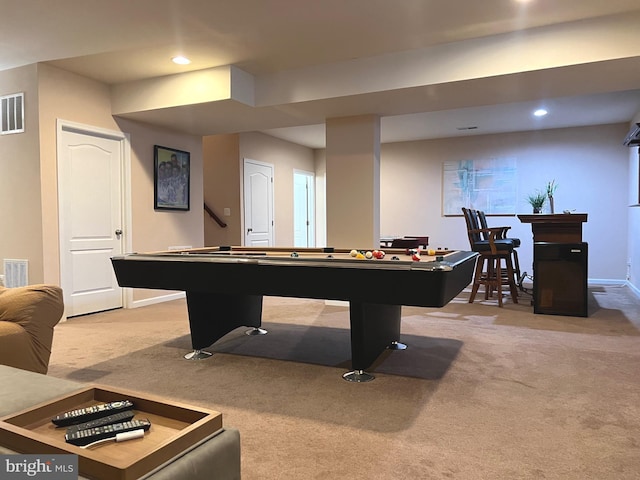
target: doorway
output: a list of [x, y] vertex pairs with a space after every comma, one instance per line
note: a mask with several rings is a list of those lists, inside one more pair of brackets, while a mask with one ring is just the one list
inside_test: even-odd
[[315, 247], [315, 191], [314, 187], [315, 181], [315, 175], [310, 172], [294, 170], [294, 247]]
[[273, 176], [274, 166], [270, 164], [244, 158], [243, 171], [244, 203], [244, 246], [268, 247], [274, 245]]
[[69, 317], [124, 307], [123, 289], [117, 284], [110, 258], [123, 253], [130, 242], [127, 220], [129, 183], [128, 179], [130, 147], [126, 134], [58, 120], [57, 135], [60, 255], [60, 278], [64, 294], [65, 316]]

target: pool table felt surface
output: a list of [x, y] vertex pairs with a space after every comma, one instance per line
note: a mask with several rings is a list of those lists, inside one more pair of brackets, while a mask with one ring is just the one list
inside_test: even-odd
[[259, 248], [246, 246], [221, 246], [217, 247], [210, 247], [154, 252], [149, 252], [148, 255], [219, 255], [278, 258], [292, 258], [320, 260], [325, 259], [329, 260], [333, 259], [342, 260], [383, 262], [394, 261], [414, 262], [410, 254], [416, 250], [420, 256], [420, 261], [430, 262], [435, 261], [437, 256], [446, 257], [456, 252], [451, 250], [432, 250], [410, 249], [386, 248], [376, 249], [385, 253], [384, 258], [380, 259], [373, 258], [369, 259], [356, 258], [351, 255], [351, 250], [355, 250], [364, 254], [367, 250], [373, 253], [374, 249], [346, 249], [329, 247], [308, 248], [276, 247]]

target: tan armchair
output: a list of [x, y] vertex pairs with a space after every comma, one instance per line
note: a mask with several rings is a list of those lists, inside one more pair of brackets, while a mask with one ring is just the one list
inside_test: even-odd
[[54, 327], [60, 320], [64, 311], [64, 307], [62, 290], [59, 286], [41, 284], [12, 288], [0, 287], [0, 364], [40, 373], [47, 374], [51, 351]]

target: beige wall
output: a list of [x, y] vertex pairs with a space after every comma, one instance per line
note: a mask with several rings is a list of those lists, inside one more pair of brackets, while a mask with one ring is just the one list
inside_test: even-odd
[[380, 118], [373, 115], [363, 115], [351, 117], [328, 119], [326, 125], [326, 156], [325, 160], [326, 176], [326, 215], [327, 219], [326, 234], [328, 244], [335, 247], [346, 248], [372, 249], [378, 245], [380, 236]]
[[295, 144], [256, 132], [240, 134], [240, 166], [245, 158], [267, 163], [274, 164], [274, 194], [275, 230], [274, 241], [276, 246], [290, 246], [294, 244], [293, 213], [293, 170], [301, 170], [314, 173], [314, 157], [312, 149]]
[[[137, 252], [165, 250], [173, 246], [183, 246], [200, 247], [204, 245], [203, 209], [202, 142], [200, 137], [180, 133], [128, 120], [118, 119], [117, 123], [122, 131], [129, 133], [131, 146], [131, 215], [133, 227], [132, 249]], [[154, 173], [154, 144], [190, 152], [190, 211], [154, 210]]]
[[[623, 281], [626, 277], [627, 254], [635, 251], [626, 230], [637, 231], [636, 208], [628, 209], [629, 149], [620, 143], [628, 129], [627, 124], [608, 125], [423, 141], [383, 144], [381, 148], [381, 203], [380, 226], [381, 234], [429, 235], [431, 246], [467, 249], [468, 243], [463, 217], [443, 217], [441, 212], [442, 190], [442, 162], [447, 161], [493, 157], [516, 157], [518, 165], [518, 213], [529, 213], [531, 209], [525, 199], [527, 194], [546, 185], [547, 181], [555, 179], [559, 186], [556, 192], [556, 212], [566, 209], [589, 213], [589, 220], [584, 226], [584, 240], [589, 243], [589, 277], [594, 280]], [[318, 204], [318, 245], [324, 245], [322, 222], [325, 172], [325, 150], [314, 151], [307, 160], [307, 149], [260, 134], [241, 134], [240, 159], [246, 157], [274, 164], [276, 172], [275, 193], [277, 205], [276, 244], [292, 245], [292, 168], [315, 168]], [[491, 217], [491, 223], [511, 226], [511, 235], [521, 238], [520, 258], [523, 269], [531, 273], [533, 247], [530, 225], [521, 223], [515, 216]], [[239, 196], [241, 181], [237, 180]], [[631, 165], [638, 159], [632, 156]], [[615, 239], [615, 248], [610, 247]]]
[[[636, 294], [640, 295], [640, 208], [638, 196], [640, 192], [640, 147], [636, 147], [628, 148], [629, 162], [629, 191], [628, 200], [629, 204], [634, 206], [628, 208], [628, 237], [629, 249], [627, 261], [628, 267], [628, 280], [635, 290]], [[640, 122], [640, 111], [633, 120], [633, 124]]]
[[44, 278], [47, 283], [60, 283], [58, 211], [57, 166], [57, 120], [59, 119], [111, 130], [119, 130], [111, 115], [109, 87], [101, 83], [45, 64], [38, 64], [40, 160], [42, 172], [41, 188], [42, 192], [42, 224], [44, 244], [43, 254], [44, 270]]
[[[383, 144], [381, 150], [381, 234], [428, 235], [432, 247], [469, 248], [463, 217], [443, 217], [441, 213], [442, 189], [442, 162], [469, 159], [512, 157], [517, 158], [518, 178], [518, 213], [531, 213], [531, 208], [526, 202], [526, 195], [545, 186], [548, 181], [555, 179], [558, 186], [555, 196], [556, 213], [566, 209], [589, 213], [588, 220], [583, 229], [583, 240], [589, 243], [589, 278], [625, 280], [627, 259], [628, 175], [629, 151], [621, 143], [628, 129], [628, 124], [609, 125], [493, 135], [463, 137], [426, 141]], [[533, 246], [530, 226], [513, 217], [490, 217], [491, 223], [511, 226], [510, 235], [520, 238], [523, 243], [519, 251], [522, 269], [531, 272]]]
[[[0, 92], [25, 91], [27, 133], [0, 137], [2, 175], [0, 179], [0, 202], [13, 207], [0, 209], [3, 231], [11, 234], [0, 237], [0, 258], [25, 258], [29, 260], [29, 283], [43, 282], [60, 284], [58, 227], [56, 134], [58, 119], [100, 128], [129, 133], [131, 149], [131, 202], [130, 209], [132, 222], [131, 241], [134, 251], [160, 250], [172, 246], [202, 246], [204, 237], [203, 219], [202, 138], [125, 120], [115, 120], [111, 113], [109, 88], [99, 82], [46, 65], [35, 65], [0, 73]], [[153, 147], [157, 144], [191, 152], [191, 208], [189, 212], [171, 211], [153, 211]], [[157, 291], [137, 290], [134, 294], [134, 301], [158, 295]]]
[[[243, 157], [274, 164], [275, 171], [276, 245], [293, 244], [293, 169], [316, 171], [319, 184], [325, 181], [324, 151], [316, 151], [258, 133], [247, 133], [202, 139], [126, 120], [115, 121], [110, 113], [108, 88], [98, 82], [48, 66], [34, 65], [0, 72], [0, 94], [25, 91], [26, 133], [0, 137], [0, 202], [11, 207], [0, 209], [2, 231], [11, 233], [0, 236], [0, 258], [25, 258], [29, 260], [31, 282], [59, 282], [56, 152], [56, 118], [129, 133], [132, 147], [131, 158], [133, 249], [139, 251], [163, 249], [175, 245], [204, 246], [204, 228], [208, 220], [201, 208], [206, 189], [213, 208], [229, 226], [224, 232], [215, 225], [208, 245], [241, 243], [242, 233], [241, 165]], [[629, 208], [629, 176], [638, 174], [637, 150], [621, 146], [621, 141], [629, 127], [627, 123], [599, 126], [390, 144], [381, 146], [381, 203], [380, 234], [428, 234], [434, 247], [467, 248], [464, 223], [460, 217], [444, 218], [441, 214], [441, 170], [443, 160], [512, 156], [518, 159], [520, 211], [529, 212], [524, 196], [553, 178], [557, 181], [556, 208], [588, 212], [590, 221], [584, 226], [584, 236], [590, 247], [589, 270], [591, 279], [626, 279], [628, 262], [631, 282], [638, 287], [639, 253], [636, 246], [640, 208]], [[191, 210], [187, 212], [157, 212], [153, 210], [153, 144], [168, 146], [191, 152]], [[515, 217], [499, 217], [493, 221], [512, 226], [512, 235], [522, 238], [521, 257], [524, 270], [531, 264], [531, 235], [529, 226], [521, 224]], [[147, 298], [160, 292], [138, 291], [135, 299]], [[229, 218], [221, 215], [225, 207], [231, 210]], [[318, 188], [318, 198], [322, 199], [323, 189]]]
[[[139, 252], [165, 250], [170, 247], [179, 246], [200, 247], [204, 245], [202, 159], [202, 138], [147, 125], [132, 121], [119, 119], [117, 123], [122, 131], [129, 133], [131, 146], [131, 185], [132, 251]], [[154, 160], [154, 144], [190, 152], [190, 211], [154, 210], [154, 195], [153, 174]], [[137, 302], [168, 293], [144, 289], [134, 289], [133, 300]]]
[[26, 259], [29, 263], [29, 282], [40, 283], [44, 281], [43, 258], [42, 210], [42, 200], [40, 188], [40, 177], [38, 99], [38, 87], [37, 66], [32, 65], [11, 70], [0, 71], [0, 95], [4, 95], [25, 92], [25, 133], [0, 135], [0, 231], [0, 272], [3, 272], [3, 259]]
[[[209, 246], [230, 245], [240, 245], [242, 241], [242, 223], [240, 186], [241, 182], [239, 162], [240, 154], [240, 139], [238, 134], [220, 135], [203, 137], [203, 167], [204, 201], [212, 210], [227, 226], [222, 229], [208, 214], [204, 215], [204, 225], [205, 245]], [[229, 216], [224, 215], [224, 208], [229, 208]]]
[[314, 157], [316, 180], [315, 184], [316, 200], [316, 208], [315, 212], [316, 216], [316, 246], [320, 247], [327, 246], [326, 217], [326, 153], [324, 149], [319, 149], [314, 151]]

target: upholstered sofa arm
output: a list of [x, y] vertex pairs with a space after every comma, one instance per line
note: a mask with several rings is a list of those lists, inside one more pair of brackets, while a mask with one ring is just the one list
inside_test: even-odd
[[60, 320], [64, 311], [62, 289], [58, 286], [41, 284], [14, 288], [6, 288], [0, 287], [0, 363], [11, 366], [40, 373], [47, 373], [51, 351], [54, 327]]
[[[185, 450], [153, 472], [142, 477], [146, 480], [241, 480], [241, 446], [239, 430], [232, 428], [223, 428], [202, 441]], [[78, 391], [88, 385], [69, 380], [42, 375], [0, 365], [0, 417], [16, 413], [37, 405]], [[7, 455], [17, 453], [0, 438], [0, 455]], [[85, 476], [79, 475], [78, 479], [86, 480]]]

